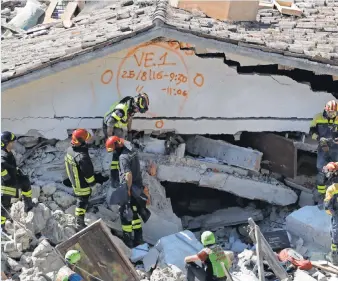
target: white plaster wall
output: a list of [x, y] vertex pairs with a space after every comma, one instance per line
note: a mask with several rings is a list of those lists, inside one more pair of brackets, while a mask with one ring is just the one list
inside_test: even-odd
[[[334, 96], [324, 92], [312, 92], [308, 85], [298, 83], [287, 77], [281, 76], [261, 76], [253, 74], [239, 75], [236, 70], [225, 65], [222, 59], [207, 58], [203, 59], [196, 57], [192, 51], [179, 51], [177, 43], [164, 43], [144, 44], [91, 62], [6, 91], [2, 93], [2, 130], [11, 130], [19, 134], [24, 134], [30, 129], [38, 129], [45, 137], [66, 138], [66, 130], [78, 127], [95, 128], [101, 127], [103, 115], [112, 103], [127, 95], [135, 95], [139, 92], [146, 91], [150, 98], [150, 109], [148, 114], [142, 116], [148, 120], [135, 120], [132, 126], [136, 129], [175, 129], [180, 133], [223, 133], [234, 134], [239, 131], [308, 131], [310, 119], [318, 112], [322, 110], [324, 104]], [[144, 70], [148, 75], [142, 77]]]

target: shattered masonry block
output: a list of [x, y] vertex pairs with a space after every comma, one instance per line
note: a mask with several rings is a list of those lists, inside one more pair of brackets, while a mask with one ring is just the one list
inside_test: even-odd
[[186, 144], [186, 148], [187, 152], [204, 157], [208, 157], [215, 158], [222, 162], [235, 166], [258, 172], [260, 170], [260, 166], [263, 154], [261, 152], [247, 148], [236, 146], [221, 140], [215, 140], [211, 139], [201, 136], [194, 136], [196, 137], [189, 138]]
[[330, 217], [324, 210], [320, 210], [317, 206], [306, 206], [293, 212], [288, 216], [286, 218], [286, 230], [295, 235], [302, 238], [307, 242], [316, 244], [325, 248], [329, 251], [331, 243], [330, 232]]

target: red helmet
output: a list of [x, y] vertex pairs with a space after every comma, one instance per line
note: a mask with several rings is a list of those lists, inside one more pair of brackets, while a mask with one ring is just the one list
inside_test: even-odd
[[338, 111], [338, 105], [336, 101], [334, 100], [332, 100], [328, 102], [327, 103], [325, 107], [325, 111]]
[[112, 152], [115, 151], [116, 147], [119, 147], [123, 145], [124, 143], [124, 139], [120, 138], [116, 136], [112, 136], [108, 138], [106, 142], [106, 149], [108, 152]]
[[77, 146], [78, 146], [85, 143], [86, 142], [91, 138], [91, 134], [85, 129], [77, 129], [73, 131], [72, 135], [71, 144]]
[[333, 172], [338, 170], [338, 162], [330, 162], [325, 166], [324, 167], [324, 171], [328, 171]]

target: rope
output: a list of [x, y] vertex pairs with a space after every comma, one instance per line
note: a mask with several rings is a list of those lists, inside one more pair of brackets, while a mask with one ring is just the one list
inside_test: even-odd
[[[25, 225], [15, 220], [8, 211], [4, 208], [2, 204], [1, 205], [2, 209], [4, 210], [14, 223], [14, 231], [15, 229], [15, 223], [19, 224], [21, 226], [27, 231], [28, 231], [34, 238], [35, 236], [31, 230], [27, 229]], [[73, 265], [77, 268], [91, 277], [96, 279], [97, 280], [102, 281], [106, 281], [100, 278], [95, 276], [84, 269], [78, 266], [79, 265]], [[51, 244], [50, 246], [51, 246], [53, 251], [62, 259], [65, 264], [67, 264], [67, 263], [66, 259], [62, 256], [61, 255]], [[15, 247], [16, 246], [16, 242], [14, 239], [15, 243]], [[3, 232], [2, 234], [4, 234]], [[16, 248], [17, 250], [17, 247]]]

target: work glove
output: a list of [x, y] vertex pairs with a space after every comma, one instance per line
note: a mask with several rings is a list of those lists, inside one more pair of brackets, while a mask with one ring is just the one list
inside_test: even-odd
[[328, 152], [329, 150], [328, 143], [328, 139], [326, 138], [320, 138], [319, 144], [320, 146], [324, 152]]

